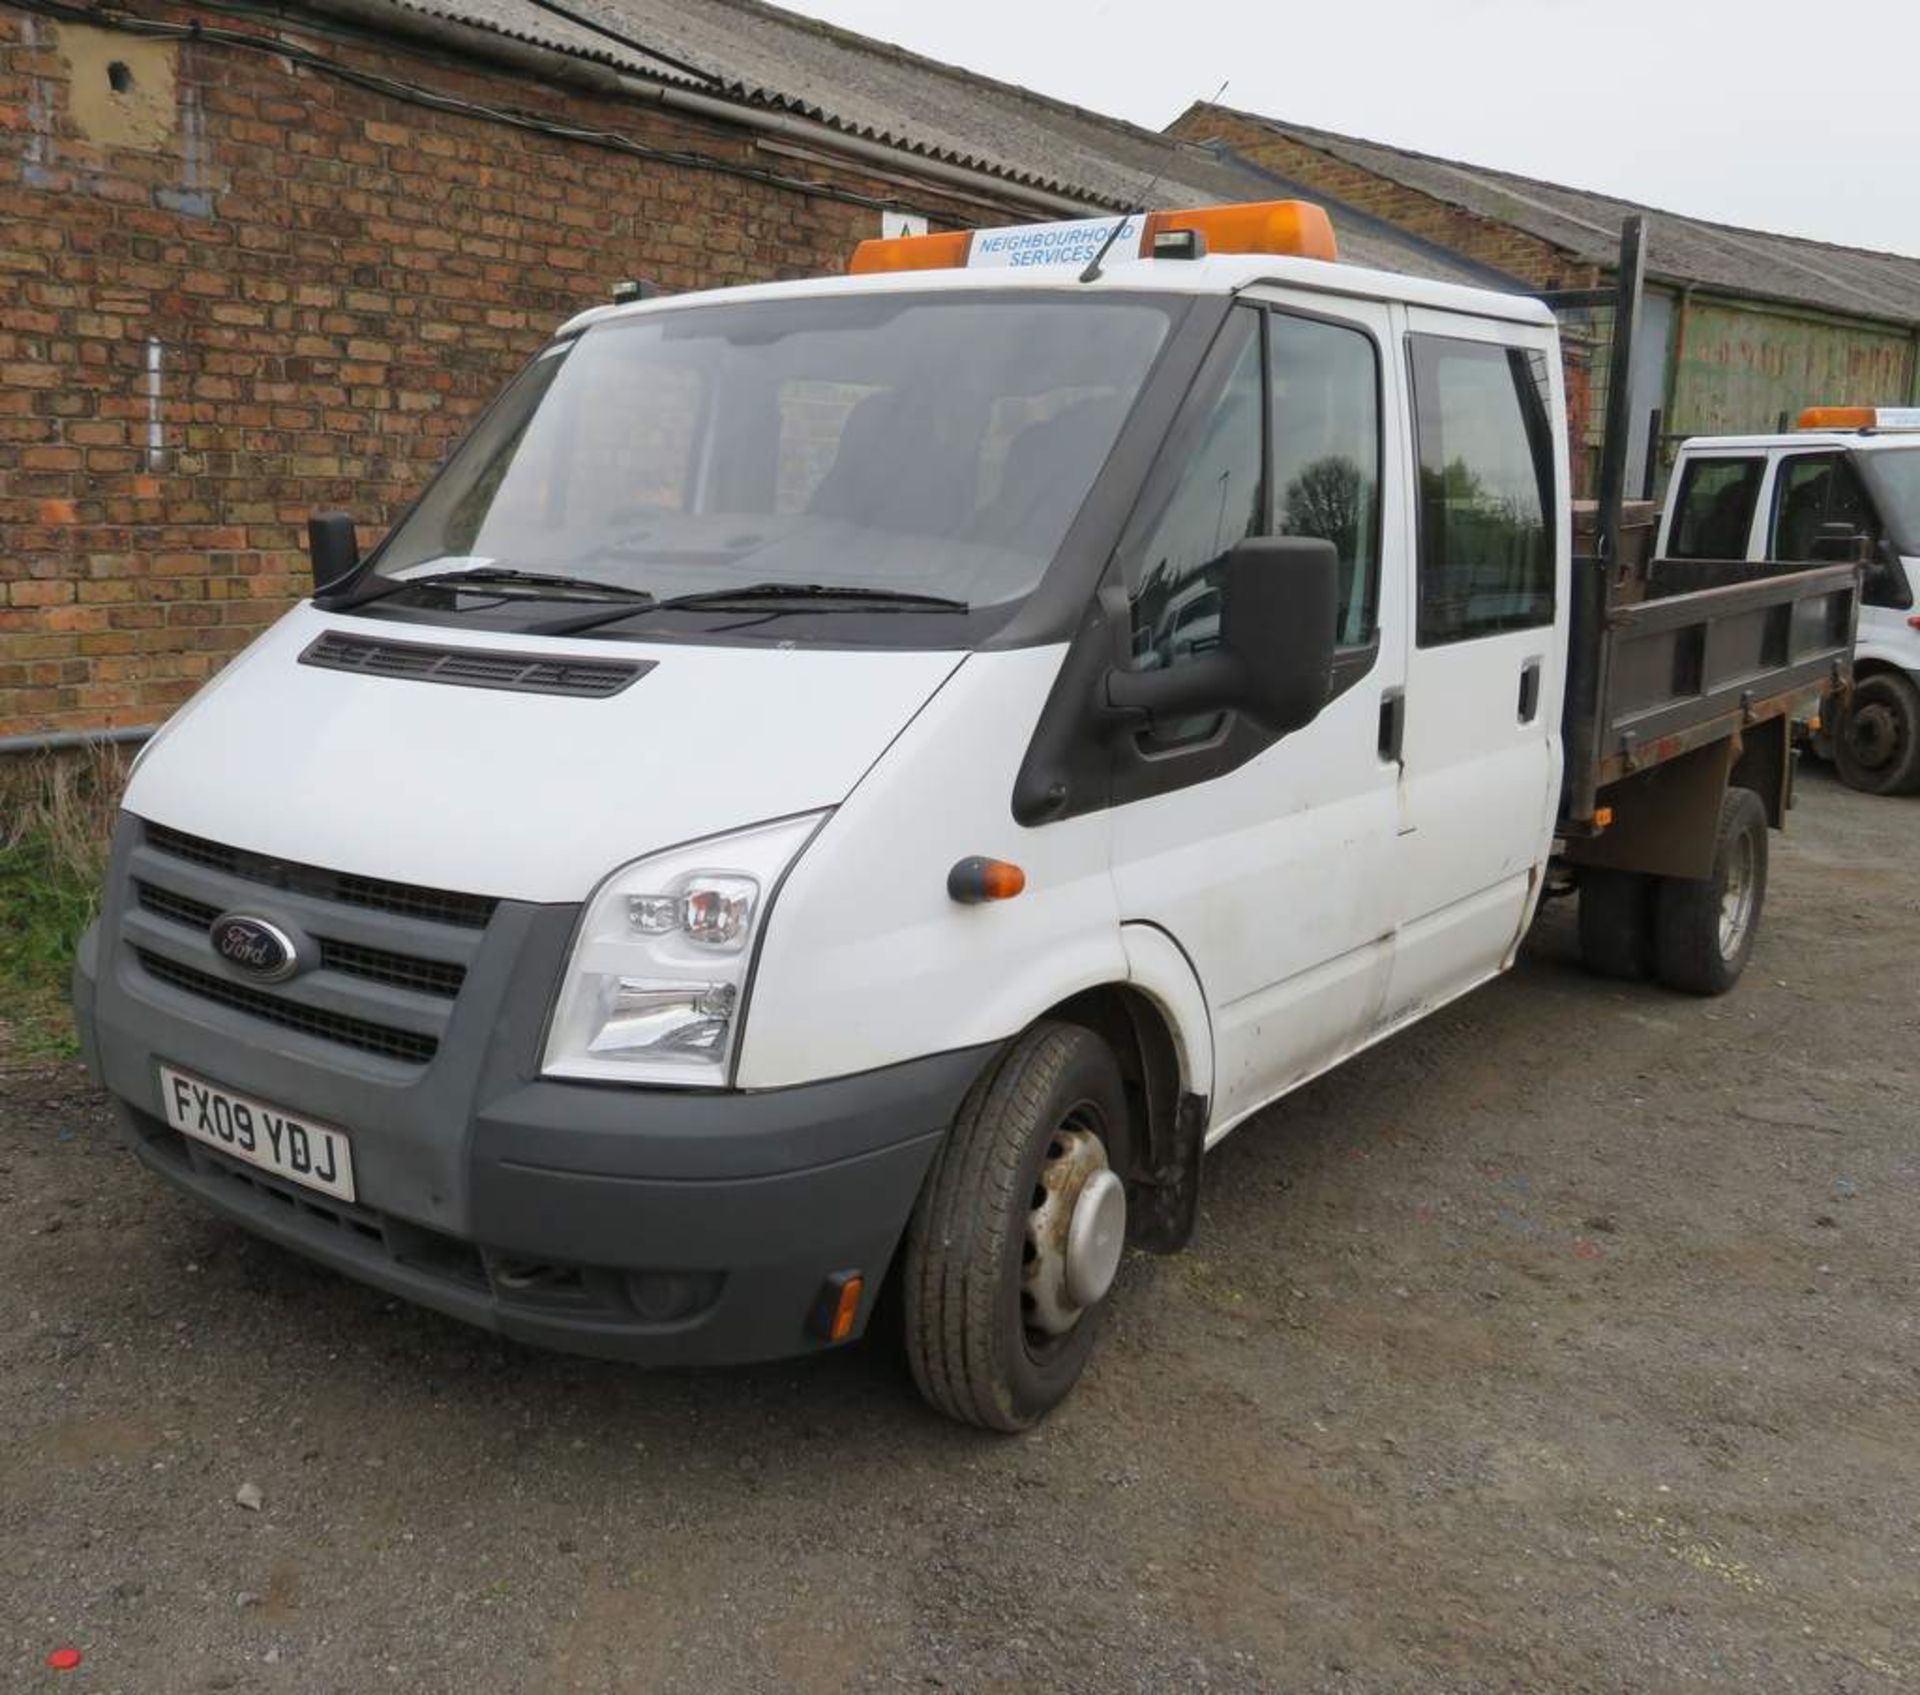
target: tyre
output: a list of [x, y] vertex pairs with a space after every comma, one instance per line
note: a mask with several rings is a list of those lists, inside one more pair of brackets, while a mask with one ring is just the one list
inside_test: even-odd
[[1643, 873], [1585, 867], [1579, 875], [1578, 930], [1581, 961], [1588, 971], [1598, 976], [1633, 981], [1644, 979], [1653, 967], [1654, 879]]
[[1908, 676], [1883, 670], [1858, 681], [1834, 735], [1834, 758], [1840, 776], [1848, 786], [1865, 792], [1886, 795], [1906, 793], [1920, 787], [1920, 691]]
[[1702, 995], [1718, 995], [1732, 988], [1743, 972], [1759, 928], [1767, 883], [1768, 829], [1764, 805], [1752, 790], [1730, 787], [1721, 804], [1712, 873], [1707, 879], [1659, 878], [1654, 905], [1655, 967], [1660, 980], [1670, 988]]
[[1118, 1066], [1103, 1040], [1080, 1026], [1044, 1021], [1023, 1034], [970, 1091], [925, 1185], [909, 1226], [904, 1261], [904, 1333], [910, 1367], [918, 1389], [934, 1408], [957, 1420], [997, 1431], [1025, 1430], [1061, 1401], [1077, 1381], [1095, 1340], [1100, 1310], [1124, 1248], [1127, 1105]]

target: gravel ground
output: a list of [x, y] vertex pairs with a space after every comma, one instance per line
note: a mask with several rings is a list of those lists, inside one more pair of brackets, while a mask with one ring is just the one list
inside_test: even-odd
[[[0, 1067], [0, 1689], [99, 1691], [407, 1691], [1268, 1690], [1895, 1690], [1920, 1682], [1920, 1364], [1915, 1356], [1920, 1117], [1913, 1022], [1920, 950], [1920, 802], [1865, 799], [1812, 771], [1776, 867], [1764, 938], [1742, 989], [1716, 1003], [1591, 981], [1573, 967], [1570, 911], [1550, 910], [1518, 971], [1293, 1097], [1217, 1151], [1197, 1244], [1178, 1259], [1130, 1258], [1107, 1337], [1075, 1400], [1029, 1438], [993, 1439], [944, 1425], [918, 1407], [896, 1349], [872, 1344], [802, 1366], [655, 1376], [508, 1347], [310, 1267], [176, 1200], [114, 1146], [102, 1107], [77, 1069]], [[86, 1655], [77, 1672], [46, 1670], [47, 1652], [70, 1643]]]

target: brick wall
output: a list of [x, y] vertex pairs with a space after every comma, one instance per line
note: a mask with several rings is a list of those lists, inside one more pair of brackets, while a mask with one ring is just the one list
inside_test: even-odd
[[[880, 220], [874, 208], [615, 151], [376, 93], [266, 51], [59, 24], [0, 4], [0, 735], [157, 722], [306, 587], [304, 519], [318, 507], [352, 510], [369, 540], [415, 490], [464, 425], [562, 319], [631, 274], [680, 288], [831, 271]], [[981, 221], [938, 196], [759, 148], [749, 132], [486, 67], [385, 46], [375, 51], [284, 28], [281, 32], [333, 60], [468, 100], [616, 132], [636, 141], [908, 203], [942, 223]], [[201, 11], [209, 25], [252, 33], [265, 27]], [[143, 15], [182, 22], [190, 15], [154, 4]]]

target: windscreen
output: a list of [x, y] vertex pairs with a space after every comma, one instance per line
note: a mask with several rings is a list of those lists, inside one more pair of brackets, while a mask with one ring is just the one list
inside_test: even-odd
[[982, 608], [1022, 597], [1036, 585], [1092, 484], [1170, 327], [1167, 308], [1152, 301], [886, 295], [695, 307], [607, 321], [544, 353], [518, 378], [381, 550], [381, 574], [490, 567], [553, 573], [666, 597], [776, 581], [934, 594]]
[[1920, 556], [1920, 442], [1910, 448], [1888, 449], [1855, 455], [1855, 462], [1873, 490], [1877, 508], [1902, 556]]

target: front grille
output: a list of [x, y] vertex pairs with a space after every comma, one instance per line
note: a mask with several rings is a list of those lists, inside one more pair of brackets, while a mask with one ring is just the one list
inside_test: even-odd
[[169, 827], [149, 823], [145, 827], [145, 844], [164, 854], [247, 881], [348, 905], [473, 929], [485, 929], [498, 904], [491, 898], [400, 883], [284, 861], [207, 840]]
[[300, 655], [300, 664], [426, 682], [596, 699], [617, 695], [658, 662], [586, 660], [366, 638], [331, 630], [315, 639]]
[[373, 1054], [414, 1064], [425, 1064], [434, 1057], [439, 1045], [436, 1037], [294, 1002], [260, 990], [230, 982], [141, 947], [135, 955], [149, 976], [178, 990], [278, 1026]]
[[322, 966], [370, 980], [447, 998], [456, 996], [465, 979], [465, 968], [459, 964], [415, 957], [321, 936], [319, 943]]
[[[418, 957], [321, 935], [317, 939], [322, 967], [369, 980], [450, 999], [457, 995], [465, 980], [465, 967], [457, 963]], [[197, 931], [206, 931], [220, 915], [221, 909], [139, 879], [135, 885], [140, 908]]]
[[145, 881], [136, 881], [136, 890], [140, 906], [145, 910], [185, 926], [205, 931], [220, 915], [220, 909]]

